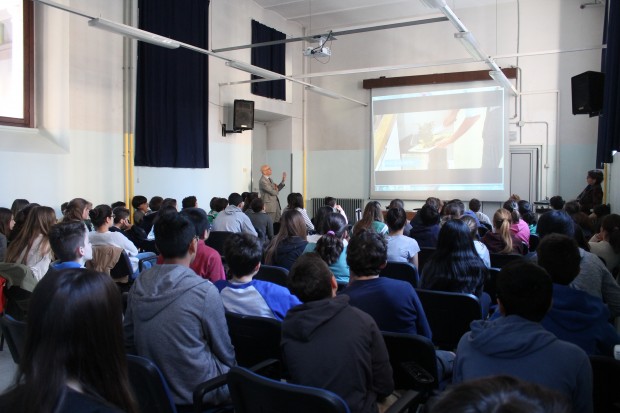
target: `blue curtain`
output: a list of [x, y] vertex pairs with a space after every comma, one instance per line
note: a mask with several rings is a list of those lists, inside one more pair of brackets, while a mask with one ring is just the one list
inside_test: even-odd
[[[251, 55], [251, 63], [256, 66], [281, 74], [285, 74], [285, 43], [275, 45], [258, 47], [252, 48]], [[251, 93], [257, 95], [282, 100], [286, 100], [285, 87], [285, 80], [274, 80], [271, 81], [252, 83], [251, 88]], [[287, 39], [285, 34], [256, 21], [252, 20], [252, 43], [259, 43]], [[260, 79], [262, 78], [252, 75], [252, 79]]]
[[597, 165], [600, 169], [603, 163], [611, 163], [613, 160], [611, 150], [620, 150], [620, 1], [607, 1], [606, 18], [606, 23], [603, 42], [607, 44], [607, 48], [602, 51], [602, 70], [605, 74], [605, 81], [602, 113], [599, 119], [599, 127], [597, 153]]
[[[185, 49], [168, 49], [138, 41], [135, 165], [140, 166], [190, 168], [208, 168], [208, 56]], [[141, 29], [206, 49], [208, 45], [208, 0], [139, 0], [139, 25]]]

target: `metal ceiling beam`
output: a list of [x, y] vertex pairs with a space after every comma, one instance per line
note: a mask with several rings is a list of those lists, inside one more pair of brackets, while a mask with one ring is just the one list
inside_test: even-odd
[[330, 36], [334, 40], [334, 36], [338, 36], [361, 33], [381, 30], [392, 29], [417, 25], [448, 21], [448, 17], [437, 17], [426, 19], [416, 20], [405, 22], [360, 28], [327, 33], [307, 36], [291, 38], [282, 40], [258, 43], [215, 49], [213, 49], [213, 52], [222, 52], [273, 45], [280, 44], [303, 41], [316, 41], [322, 37]]

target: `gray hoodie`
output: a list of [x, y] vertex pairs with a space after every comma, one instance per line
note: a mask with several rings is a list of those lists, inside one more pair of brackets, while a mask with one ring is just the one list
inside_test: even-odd
[[458, 345], [454, 367], [453, 384], [476, 378], [502, 374], [506, 374], [556, 390], [566, 395], [572, 400], [575, 412], [586, 413], [592, 412], [592, 374], [589, 359], [585, 352], [576, 345], [558, 339], [550, 332], [544, 329], [540, 323], [533, 322], [516, 315], [510, 315], [491, 321], [474, 321], [471, 325], [471, 330], [462, 337]]
[[[234, 349], [230, 341], [222, 303], [218, 290], [212, 283], [198, 276], [188, 267], [164, 264], [153, 267], [141, 273], [129, 292], [128, 305], [124, 321], [125, 343], [128, 352], [149, 358], [160, 368], [170, 387], [176, 405], [192, 405], [192, 392], [198, 384], [228, 371], [235, 363]], [[223, 387], [208, 394], [204, 401], [217, 404], [229, 398], [227, 387]]]
[[251, 234], [256, 236], [258, 235], [252, 223], [246, 214], [239, 208], [233, 205], [228, 205], [223, 211], [219, 213], [213, 222], [213, 231], [225, 231], [238, 233], [242, 232]]

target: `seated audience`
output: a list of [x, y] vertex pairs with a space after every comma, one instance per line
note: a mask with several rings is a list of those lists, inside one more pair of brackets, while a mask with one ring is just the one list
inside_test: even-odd
[[560, 210], [564, 209], [565, 201], [561, 196], [557, 195], [552, 197], [549, 200], [549, 204], [553, 210]]
[[468, 207], [469, 205], [469, 210], [475, 214], [479, 221], [491, 226], [492, 226], [492, 223], [489, 217], [481, 211], [481, 203], [478, 199], [474, 198], [472, 198], [469, 202]]
[[17, 217], [17, 214], [30, 203], [28, 200], [24, 199], [15, 199], [12, 204], [10, 209], [13, 216], [13, 217]]
[[210, 225], [213, 225], [213, 223], [218, 214], [225, 209], [228, 205], [228, 200], [225, 198], [213, 197], [210, 202], [210, 210], [208, 213], [208, 217]]
[[335, 393], [344, 399], [352, 413], [377, 412], [377, 401], [391, 394], [394, 387], [390, 362], [383, 338], [372, 317], [360, 310], [349, 305], [347, 295], [335, 296], [337, 283], [326, 263], [316, 253], [309, 253], [300, 257], [293, 267], [289, 275], [289, 289], [304, 303], [289, 310], [283, 322], [281, 347], [284, 361], [290, 375], [290, 382], [302, 385], [323, 388]]
[[252, 223], [246, 214], [242, 212], [243, 200], [240, 194], [236, 193], [231, 193], [228, 199], [228, 205], [222, 212], [218, 214], [213, 223], [212, 229], [215, 231], [242, 232], [257, 236], [257, 234]]
[[88, 229], [90, 231], [94, 231], [94, 227], [89, 218], [89, 212], [94, 207], [92, 203], [82, 198], [74, 198], [67, 204], [62, 221], [64, 222], [75, 221], [83, 221]]
[[495, 213], [493, 217], [493, 231], [489, 231], [482, 237], [481, 242], [486, 245], [490, 253], [509, 254], [524, 254], [524, 247], [520, 239], [519, 240], [511, 230], [513, 222], [512, 214], [507, 210], [503, 208], [499, 208]]
[[322, 231], [322, 222], [325, 217], [335, 212], [333, 208], [329, 206], [325, 205], [325, 206], [320, 207], [316, 210], [312, 220], [314, 224], [316, 233], [307, 236], [307, 241], [310, 243], [316, 243], [321, 237], [324, 233]]
[[[187, 218], [177, 213], [169, 213], [161, 216], [155, 224], [155, 237], [158, 249], [164, 257], [164, 264], [155, 266], [145, 271], [136, 280], [129, 292], [127, 308], [124, 320], [125, 345], [128, 352], [151, 359], [161, 370], [170, 388], [175, 404], [183, 410], [188, 409], [193, 402], [192, 393], [198, 384], [224, 373], [236, 364], [233, 346], [230, 341], [221, 298], [216, 287], [209, 281], [197, 276], [189, 266], [197, 251], [196, 228]], [[207, 394], [204, 402], [218, 404], [229, 398], [228, 388], [223, 386]]]
[[394, 207], [387, 210], [386, 221], [389, 229], [388, 236], [386, 237], [388, 246], [387, 257], [388, 261], [401, 262], [409, 262], [418, 268], [418, 253], [420, 249], [416, 240], [408, 236], [403, 235], [404, 226], [407, 222], [407, 218], [405, 210], [401, 207]]
[[51, 264], [53, 270], [60, 270], [70, 268], [84, 268], [85, 262], [92, 259], [92, 245], [89, 239], [89, 233], [83, 222], [75, 221], [69, 222], [62, 222], [52, 226], [49, 232], [49, 243], [57, 261]]
[[524, 200], [520, 200], [518, 203], [518, 210], [521, 219], [527, 223], [529, 228], [530, 234], [536, 234], [537, 217], [533, 210], [532, 211], [531, 205], [528, 201]]
[[614, 327], [609, 323], [610, 315], [609, 310], [602, 300], [583, 291], [573, 289], [568, 286], [579, 273], [579, 264], [581, 259], [576, 241], [568, 236], [557, 234], [549, 234], [543, 239], [537, 249], [538, 261], [539, 265], [547, 271], [553, 282], [553, 295], [552, 305], [541, 324], [560, 339], [579, 345], [588, 355], [600, 355], [613, 356], [613, 346], [620, 343], [620, 338]]
[[362, 217], [354, 226], [352, 231], [354, 235], [364, 230], [370, 230], [383, 235], [387, 234], [388, 228], [384, 222], [381, 204], [377, 201], [371, 201], [366, 204], [363, 212]]
[[251, 209], [251, 205], [254, 200], [259, 198], [259, 194], [256, 192], [245, 192], [242, 194], [243, 202], [244, 200], [244, 205], [242, 209], [244, 213], [248, 213], [246, 212]]
[[519, 241], [525, 243], [528, 248], [529, 244], [530, 232], [529, 225], [520, 217], [519, 211], [518, 202], [510, 199], [504, 203], [502, 207], [511, 213], [512, 223], [510, 227], [510, 230], [515, 236]]
[[520, 261], [505, 265], [497, 276], [497, 295], [499, 310], [502, 316], [494, 321], [477, 320], [471, 323], [471, 331], [463, 336], [458, 345], [454, 367], [453, 382], [455, 384], [474, 379], [501, 374], [505, 374], [558, 391], [570, 398], [575, 412], [583, 412], [588, 413], [593, 411], [592, 392], [592, 372], [587, 354], [576, 345], [560, 340], [540, 324], [552, 303], [552, 282], [549, 276], [534, 264], [526, 261]]
[[120, 412], [135, 413], [139, 411], [133, 398], [128, 377], [121, 325], [122, 321], [122, 307], [120, 293], [109, 275], [86, 270], [67, 269], [42, 279], [31, 295], [25, 342], [15, 385], [0, 397], [0, 411], [9, 412], [71, 413], [76, 412]]
[[0, 262], [4, 262], [6, 255], [7, 246], [8, 244], [7, 239], [10, 235], [10, 233], [14, 226], [15, 222], [11, 210], [7, 208], [0, 208]]
[[417, 241], [420, 248], [436, 248], [438, 237], [440, 229], [440, 215], [437, 209], [433, 205], [425, 204], [418, 212], [411, 221], [412, 228], [409, 235]]
[[280, 219], [280, 229], [278, 233], [271, 241], [265, 252], [265, 264], [282, 267], [290, 270], [295, 261], [304, 251], [308, 243], [306, 237], [307, 232], [303, 216], [297, 210], [284, 210]]
[[[390, 201], [390, 203], [387, 209], [389, 210], [393, 208], [399, 207], [405, 210], [404, 203], [401, 199], [394, 199]], [[403, 234], [404, 234], [408, 237], [412, 228], [411, 224], [407, 221], [406, 214], [405, 212], [405, 225], [403, 230]], [[387, 221], [386, 219], [386, 223], [387, 225]], [[388, 226], [389, 228], [389, 223]]]
[[56, 215], [52, 208], [44, 206], [37, 206], [30, 209], [23, 227], [15, 239], [8, 245], [5, 262], [25, 265], [31, 269], [36, 280], [41, 280], [48, 270], [53, 258], [53, 254], [50, 245], [48, 236], [50, 229], [56, 222]]
[[260, 240], [256, 237], [248, 234], [233, 234], [226, 241], [224, 248], [225, 257], [229, 267], [229, 275], [233, 277], [228, 281], [224, 279], [217, 282], [215, 286], [219, 289], [225, 311], [240, 314], [271, 318], [282, 321], [289, 309], [301, 303], [287, 288], [267, 281], [253, 280], [259, 269], [262, 256], [262, 248]]
[[245, 212], [249, 218], [260, 239], [265, 243], [269, 242], [274, 237], [273, 222], [270, 215], [265, 212], [265, 208], [263, 200], [257, 197], [251, 201], [251, 206]]
[[113, 224], [112, 211], [109, 205], [102, 204], [97, 206], [89, 212], [92, 222], [97, 231], [89, 233], [89, 239], [93, 246], [112, 246], [122, 248], [127, 254], [131, 263], [133, 272], [133, 278], [138, 275], [139, 271], [138, 264], [140, 259], [146, 257], [147, 254], [152, 257], [153, 253], [147, 253], [140, 254], [134, 244], [125, 236], [119, 232], [113, 232], [108, 230]]
[[162, 206], [164, 199], [160, 196], [153, 196], [150, 200], [148, 205], [148, 209], [151, 212], [146, 212], [141, 221], [140, 225], [148, 235], [152, 231], [155, 219], [158, 217], [158, 213]]
[[488, 314], [488, 309], [490, 302], [490, 297], [482, 291], [488, 273], [487, 268], [478, 254], [471, 237], [469, 227], [461, 219], [454, 219], [446, 222], [441, 229], [436, 251], [424, 266], [421, 278], [421, 288], [425, 289], [441, 291], [473, 294], [480, 299], [484, 314]]
[[120, 207], [112, 209], [113, 217], [113, 224], [109, 227], [109, 231], [114, 232], [119, 232], [126, 236], [139, 250], [157, 253], [156, 247], [154, 241], [147, 239], [147, 235], [139, 225], [133, 225], [129, 222], [130, 212], [128, 209]]
[[347, 242], [346, 240], [348, 236], [347, 230], [348, 226], [343, 216], [338, 213], [332, 212], [322, 218], [317, 225], [320, 225], [319, 232], [322, 234], [316, 242], [308, 242], [303, 253], [315, 251], [328, 265], [335, 277], [339, 285], [346, 285], [349, 281], [349, 267], [346, 261]]
[[315, 230], [314, 224], [313, 224], [304, 208], [304, 202], [302, 194], [298, 193], [290, 193], [287, 197], [287, 201], [288, 205], [284, 208], [283, 212], [290, 210], [295, 210], [299, 212], [302, 216], [304, 220], [305, 225], [308, 232], [311, 232]]
[[429, 401], [428, 413], [509, 413], [572, 413], [573, 409], [570, 400], [564, 395], [533, 383], [526, 382], [507, 375], [501, 375], [466, 381], [450, 388], [441, 394], [439, 398], [434, 401]]
[[126, 208], [126, 205], [124, 201], [116, 201], [110, 205], [112, 209], [114, 209], [118, 207]]
[[36, 203], [31, 203], [20, 209], [17, 213], [13, 215], [14, 219], [14, 225], [7, 238], [7, 246], [15, 239], [17, 238], [25, 224], [29, 213], [33, 208], [41, 206]]
[[198, 206], [198, 202], [196, 196], [188, 196], [182, 200], [182, 210], [188, 208], [197, 208]]
[[347, 223], [348, 225], [348, 219], [344, 210], [337, 202], [336, 199], [330, 196], [328, 196], [324, 198], [324, 204], [332, 208], [332, 212], [336, 212], [342, 215]]
[[600, 232], [600, 228], [602, 224], [602, 220], [611, 213], [610, 204], [602, 204], [593, 208], [593, 212], [590, 216], [592, 226], [594, 235]]
[[490, 260], [490, 254], [487, 247], [481, 242], [477, 239], [478, 235], [478, 226], [475, 221], [471, 216], [466, 215], [461, 218], [462, 221], [465, 222], [469, 229], [471, 238], [478, 254], [483, 261], [486, 267], [489, 268], [491, 267]]
[[[188, 219], [194, 226], [197, 243], [197, 248], [195, 256], [189, 266], [197, 275], [214, 283], [220, 280], [225, 280], [226, 276], [221, 257], [218, 251], [206, 245], [205, 241], [208, 237], [209, 233], [207, 216], [205, 211], [199, 208], [184, 208], [180, 214]], [[165, 258], [160, 254], [157, 260], [157, 264], [163, 264]]]
[[596, 234], [589, 240], [590, 252], [603, 259], [609, 271], [612, 271], [620, 266], [620, 215], [616, 214], [612, 214], [605, 216], [602, 222], [599, 233]]
[[350, 297], [350, 304], [371, 315], [381, 331], [414, 334], [420, 335], [432, 339], [431, 331], [420, 301], [413, 287], [407, 282], [385, 277], [380, 277], [379, 274], [386, 264], [388, 256], [389, 245], [383, 237], [371, 231], [364, 231], [352, 238], [349, 244], [347, 252], [347, 262], [350, 268], [350, 282], [348, 286], [342, 293]]
[[139, 195], [133, 197], [131, 202], [134, 209], [133, 222], [135, 224], [140, 224], [144, 216], [148, 213], [149, 209], [148, 202], [146, 197]]
[[565, 204], [564, 209], [567, 213], [579, 227], [583, 234], [584, 239], [587, 240], [591, 238], [593, 234], [592, 222], [589, 217], [585, 212], [581, 211], [579, 203], [576, 201], [570, 201]]
[[[612, 317], [620, 316], [620, 287], [602, 261], [595, 255], [580, 248], [580, 252], [581, 258], [579, 275], [571, 282], [570, 286], [578, 290], [584, 291], [603, 300], [608, 306]], [[539, 219], [537, 228], [541, 241], [549, 234], [556, 233], [574, 237], [575, 233], [575, 224], [565, 211], [551, 211], [542, 215]]]

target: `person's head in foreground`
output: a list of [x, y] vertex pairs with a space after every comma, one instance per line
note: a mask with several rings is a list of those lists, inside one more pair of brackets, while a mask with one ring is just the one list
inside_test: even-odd
[[82, 269], [66, 269], [42, 278], [31, 296], [26, 335], [16, 386], [0, 398], [0, 405], [9, 407], [11, 411], [25, 413], [42, 413], [71, 410], [87, 399], [92, 403], [129, 412], [138, 412], [132, 397], [128, 380], [122, 329], [122, 309], [120, 293], [109, 275]]
[[551, 306], [552, 298], [552, 281], [546, 270], [532, 262], [523, 260], [503, 266], [497, 277], [497, 296], [499, 307], [501, 314], [505, 316], [516, 315], [533, 322], [540, 322], [544, 317]]
[[334, 297], [337, 289], [337, 283], [329, 267], [317, 253], [308, 253], [300, 256], [292, 267], [288, 277], [288, 289], [304, 303], [330, 298]]

